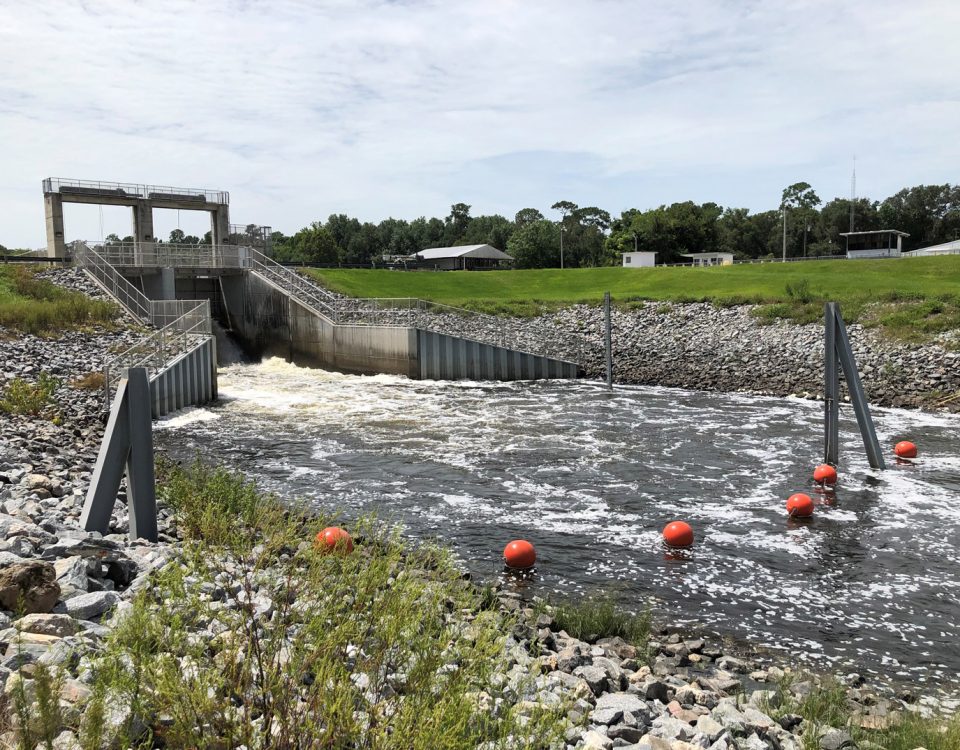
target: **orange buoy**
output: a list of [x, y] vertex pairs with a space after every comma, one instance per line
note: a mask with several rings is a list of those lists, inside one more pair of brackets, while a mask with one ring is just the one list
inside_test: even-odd
[[673, 521], [666, 526], [663, 530], [663, 538], [667, 545], [674, 547], [688, 547], [693, 545], [694, 541], [694, 535], [692, 527], [684, 521]]
[[917, 458], [917, 448], [915, 444], [909, 441], [901, 441], [896, 444], [894, 451], [897, 456], [901, 458]]
[[353, 543], [352, 538], [346, 530], [338, 527], [328, 527], [317, 534], [315, 546], [320, 549], [325, 553], [334, 552], [339, 552], [347, 554], [353, 551]]
[[536, 562], [536, 552], [534, 546], [529, 542], [525, 540], [515, 540], [508, 543], [504, 548], [503, 555], [507, 566], [514, 569], [521, 570], [532, 568]]
[[790, 517], [801, 518], [811, 517], [814, 512], [814, 502], [808, 495], [801, 493], [796, 493], [788, 498], [786, 505], [787, 510]]
[[816, 467], [813, 474], [814, 481], [819, 484], [824, 484], [835, 485], [838, 479], [838, 475], [836, 469], [828, 464], [821, 464]]

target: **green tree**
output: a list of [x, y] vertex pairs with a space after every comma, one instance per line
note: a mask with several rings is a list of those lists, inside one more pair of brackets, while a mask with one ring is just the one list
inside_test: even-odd
[[517, 268], [536, 268], [559, 267], [560, 263], [560, 249], [559, 224], [543, 219], [525, 224], [514, 232], [507, 244], [507, 253], [513, 257]]
[[331, 232], [318, 222], [313, 222], [310, 226], [302, 229], [295, 234], [292, 239], [292, 247], [297, 259], [315, 263], [337, 263], [339, 259], [337, 246]]
[[179, 228], [171, 231], [169, 235], [169, 242], [172, 244], [183, 244], [184, 242], [185, 233]]
[[524, 208], [516, 213], [514, 223], [518, 227], [537, 221], [543, 220], [545, 217], [540, 211], [534, 208]]
[[960, 236], [960, 186], [940, 185], [922, 185], [904, 189], [883, 201], [878, 210], [883, 228], [901, 230], [911, 234], [904, 241], [904, 249], [912, 249], [954, 240]]
[[[808, 231], [817, 214], [816, 209], [822, 202], [809, 183], [799, 182], [785, 188], [782, 193], [781, 210], [791, 212], [794, 217], [793, 225], [800, 228], [794, 230], [794, 234], [802, 230], [804, 253], [806, 252], [806, 243]], [[790, 219], [788, 214], [788, 238]]]
[[452, 205], [450, 213], [446, 218], [444, 239], [448, 246], [462, 244], [462, 240], [466, 233], [471, 220], [470, 213], [471, 206], [461, 202]]

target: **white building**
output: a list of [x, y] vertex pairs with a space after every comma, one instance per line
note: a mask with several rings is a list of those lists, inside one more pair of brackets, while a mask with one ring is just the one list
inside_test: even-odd
[[651, 267], [655, 266], [655, 262], [656, 252], [642, 251], [637, 252], [626, 252], [622, 253], [622, 266], [628, 268]]
[[851, 259], [901, 257], [902, 239], [910, 234], [898, 230], [886, 229], [880, 230], [840, 233], [840, 236], [846, 237], [846, 258]]
[[463, 270], [499, 268], [501, 264], [513, 262], [513, 257], [487, 244], [449, 247], [430, 248], [419, 251], [413, 257], [419, 268], [433, 268], [437, 270]]
[[733, 265], [734, 254], [721, 252], [706, 252], [702, 253], [685, 253], [680, 255], [686, 258], [691, 258], [693, 266], [706, 266]]
[[957, 240], [949, 242], [918, 249], [913, 251], [903, 253], [904, 256], [918, 257], [944, 255], [951, 255], [960, 254], [960, 240]]

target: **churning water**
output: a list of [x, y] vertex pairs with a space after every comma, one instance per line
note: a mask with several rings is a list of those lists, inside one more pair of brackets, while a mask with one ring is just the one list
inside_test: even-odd
[[[875, 408], [873, 412], [882, 446], [912, 438], [921, 448], [920, 460], [875, 472], [868, 467], [851, 411], [841, 410], [841, 483], [834, 496], [820, 496], [815, 520], [803, 524], [785, 518], [784, 499], [797, 490], [812, 493], [811, 473], [822, 452], [822, 403], [625, 385], [612, 391], [588, 382], [491, 383], [414, 381], [392, 376], [359, 377], [301, 368], [276, 359], [256, 365], [234, 365], [221, 370], [219, 405], [183, 412], [160, 423], [157, 444], [181, 460], [202, 452], [255, 477], [263, 486], [351, 516], [371, 511], [404, 524], [412, 535], [435, 537], [452, 546], [470, 569], [487, 579], [499, 574], [503, 544], [518, 536], [535, 542], [540, 560], [531, 592], [577, 595], [612, 588], [627, 608], [638, 610], [651, 598], [657, 611], [679, 625], [701, 623], [716, 632], [789, 651], [816, 664], [939, 684], [960, 672], [960, 456], [960, 417]], [[699, 539], [690, 559], [671, 559], [660, 545], [661, 527], [677, 517], [691, 522]]]

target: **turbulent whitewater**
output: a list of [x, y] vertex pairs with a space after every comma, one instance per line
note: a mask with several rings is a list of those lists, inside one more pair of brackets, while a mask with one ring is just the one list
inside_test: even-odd
[[[822, 452], [822, 403], [625, 385], [608, 391], [592, 382], [491, 383], [414, 381], [392, 376], [359, 377], [303, 368], [275, 359], [256, 365], [234, 365], [220, 370], [220, 404], [180, 413], [158, 424], [157, 445], [175, 458], [189, 460], [198, 452], [246, 472], [263, 486], [351, 516], [372, 511], [403, 524], [411, 535], [437, 538], [452, 546], [474, 574], [491, 579], [501, 572], [500, 553], [506, 541], [520, 536], [536, 543], [540, 562], [528, 593], [579, 594], [612, 589], [627, 608], [640, 609], [650, 600], [663, 618], [791, 653], [815, 664], [938, 684], [960, 671], [960, 502], [960, 417], [890, 409], [873, 410], [882, 446], [911, 438], [922, 452], [915, 464], [895, 464], [882, 472], [868, 468], [850, 409], [841, 412], [841, 483], [834, 496], [816, 495], [819, 505], [812, 524], [786, 519], [783, 500], [794, 491], [812, 492], [810, 475]], [[692, 523], [699, 539], [691, 559], [673, 559], [660, 545], [660, 528], [679, 517]]]

